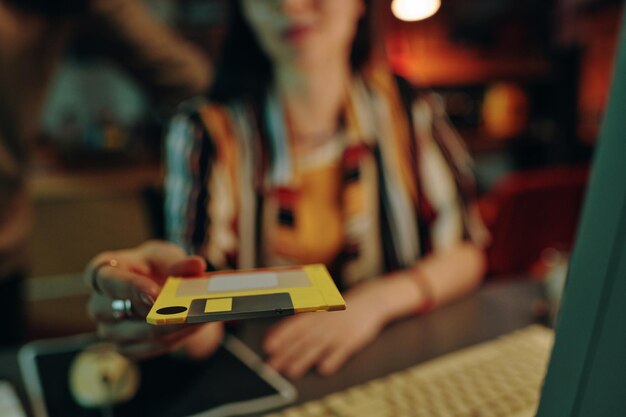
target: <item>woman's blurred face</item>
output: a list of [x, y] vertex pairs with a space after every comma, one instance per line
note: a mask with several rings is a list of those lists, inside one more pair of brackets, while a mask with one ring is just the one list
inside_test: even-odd
[[243, 13], [264, 50], [274, 65], [294, 65], [301, 69], [304, 69], [327, 62], [333, 59], [348, 59], [356, 31], [357, 23], [364, 11], [363, 0], [242, 0]]

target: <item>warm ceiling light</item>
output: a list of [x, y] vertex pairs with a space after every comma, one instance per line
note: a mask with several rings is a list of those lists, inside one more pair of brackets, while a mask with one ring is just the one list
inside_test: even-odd
[[435, 14], [439, 9], [441, 5], [441, 0], [392, 0], [391, 9], [395, 17], [404, 21], [416, 21], [425, 19]]

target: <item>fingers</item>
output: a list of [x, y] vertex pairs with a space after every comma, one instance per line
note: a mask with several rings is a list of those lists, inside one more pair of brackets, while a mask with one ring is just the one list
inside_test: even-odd
[[297, 339], [307, 334], [310, 329], [310, 326], [314, 324], [310, 317], [305, 315], [285, 318], [275, 326], [271, 328], [265, 338], [263, 348], [269, 354], [275, 353], [286, 346], [290, 345], [291, 340]]
[[149, 326], [144, 320], [159, 293], [164, 279], [170, 275], [183, 276], [201, 275], [206, 270], [206, 262], [200, 257], [186, 255], [182, 249], [170, 243], [159, 241], [150, 241], [132, 249], [102, 253], [91, 261], [86, 270], [85, 281], [93, 290], [88, 307], [88, 312], [98, 323], [98, 331], [101, 337], [115, 343], [121, 353], [136, 358], [149, 357], [173, 350], [183, 345], [186, 340], [197, 340], [194, 356], [207, 355], [215, 349], [222, 337], [221, 328], [213, 328], [210, 332], [205, 329], [203, 337], [192, 338], [203, 326]]
[[337, 345], [334, 349], [329, 351], [327, 355], [319, 362], [317, 369], [320, 374], [328, 376], [338, 371], [347, 360], [356, 352], [361, 349], [361, 345], [349, 342]]
[[87, 267], [84, 277], [86, 284], [99, 294], [118, 299], [132, 299], [138, 297], [141, 292], [155, 298], [158, 294], [160, 287], [151, 276], [149, 263], [139, 255], [136, 250], [125, 250], [127, 251], [108, 252], [103, 253], [92, 260]]
[[140, 317], [146, 316], [160, 291], [160, 286], [149, 277], [145, 276], [117, 267], [106, 266], [95, 271], [96, 275], [93, 279], [96, 283], [98, 291], [93, 293], [90, 307], [93, 307], [93, 318], [107, 320], [113, 317], [111, 309], [111, 304], [112, 300], [131, 300], [131, 304], [133, 308], [133, 312]]
[[323, 375], [330, 375], [340, 369], [349, 358], [361, 350], [375, 339], [380, 330], [377, 323], [365, 320], [361, 322], [361, 326], [357, 327], [352, 327], [351, 335], [347, 332], [341, 332], [340, 341], [333, 346], [333, 349], [329, 350], [327, 355], [318, 363], [317, 370]]
[[199, 330], [186, 338], [183, 343], [184, 350], [188, 357], [195, 359], [202, 359], [207, 357], [217, 349], [223, 338], [224, 332], [224, 327], [222, 322], [216, 322], [212, 323], [207, 323], [202, 325]]
[[268, 362], [274, 369], [285, 374], [291, 378], [299, 378], [322, 359], [333, 346], [336, 339], [325, 324], [326, 320], [318, 320], [318, 316], [313, 314], [286, 319], [268, 333], [264, 345], [266, 352], [269, 356]]
[[[96, 322], [109, 323], [113, 323], [119, 321], [120, 319], [119, 315], [114, 310], [112, 304], [114, 300], [110, 298], [95, 293], [90, 297], [87, 309], [88, 313]], [[153, 305], [153, 300], [146, 299], [144, 295], [140, 295], [141, 303], [135, 303], [131, 302], [132, 310], [132, 316], [125, 319], [143, 321]]]
[[[193, 256], [189, 257], [178, 247], [170, 243], [158, 241], [150, 241], [136, 248], [127, 250], [103, 253], [95, 258], [87, 267], [85, 275], [85, 282], [98, 294], [111, 299], [130, 299], [140, 316], [145, 316], [154, 300], [157, 296], [164, 278], [170, 275], [186, 276], [203, 274], [207, 264], [201, 257]], [[96, 310], [96, 317], [110, 318], [101, 307]]]
[[187, 256], [181, 248], [168, 242], [158, 241], [149, 241], [136, 248], [126, 250], [105, 252], [93, 259], [89, 264], [86, 270], [85, 277], [86, 284], [96, 291], [113, 298], [129, 298], [133, 295], [127, 285], [120, 285], [120, 281], [125, 281], [137, 287], [152, 297], [157, 295], [161, 284], [166, 277], [172, 275], [185, 276], [200, 275], [206, 270], [206, 263], [203, 258], [196, 256]]
[[168, 353], [172, 348], [159, 342], [144, 342], [117, 346], [117, 351], [121, 354], [129, 358], [137, 360], [143, 360], [162, 355]]
[[115, 325], [107, 326], [103, 325], [99, 329], [99, 335], [115, 342], [119, 353], [135, 359], [146, 359], [183, 348], [187, 356], [194, 359], [206, 358], [217, 349], [223, 337], [223, 323], [208, 323], [191, 327], [187, 326], [150, 326], [146, 325], [121, 323]]
[[141, 321], [123, 320], [112, 323], [101, 323], [98, 327], [98, 333], [100, 337], [120, 345], [141, 342], [158, 342], [167, 345], [171, 345], [188, 336], [198, 330], [198, 326], [178, 325], [154, 326]]
[[263, 347], [268, 355], [268, 363], [278, 371], [285, 374], [291, 378], [299, 378], [312, 368], [316, 368], [320, 374], [327, 375], [334, 373], [353, 355], [369, 344], [376, 336], [380, 330], [379, 321], [366, 317], [358, 311], [353, 314], [347, 312], [325, 313], [312, 313], [283, 320], [267, 334]]
[[[278, 362], [276, 369], [283, 372], [292, 379], [297, 379], [301, 377], [318, 363], [332, 350], [332, 346], [328, 340], [319, 340], [312, 343], [305, 341], [298, 343], [290, 353], [292, 354], [284, 357], [284, 362]], [[272, 367], [275, 364], [271, 363]]]
[[311, 349], [311, 347], [317, 345], [303, 335], [303, 337], [299, 339], [293, 339], [282, 344], [280, 348], [270, 353], [269, 356], [268, 364], [278, 371], [284, 371], [290, 368], [291, 366], [297, 359], [300, 354], [308, 353]]
[[162, 241], [148, 241], [140, 246], [138, 250], [149, 264], [153, 274], [163, 279], [171, 275], [186, 276], [201, 275], [206, 269], [206, 263], [203, 258], [196, 256], [189, 256], [179, 247], [171, 243]]
[[202, 257], [196, 256], [191, 256], [175, 263], [168, 268], [168, 275], [173, 276], [179, 276], [183, 277], [196, 276], [200, 275], [204, 273], [206, 269], [206, 261]]

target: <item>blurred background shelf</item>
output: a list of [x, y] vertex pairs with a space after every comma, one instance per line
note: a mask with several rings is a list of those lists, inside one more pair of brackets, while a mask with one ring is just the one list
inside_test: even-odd
[[99, 252], [136, 246], [153, 236], [152, 222], [149, 203], [146, 199], [146, 192], [158, 186], [161, 181], [161, 168], [157, 165], [152, 166], [126, 167], [112, 169], [50, 170], [39, 169], [32, 177], [30, 183], [34, 200], [35, 222], [29, 248], [32, 262], [31, 277], [26, 281], [28, 334], [29, 339], [72, 334], [94, 330], [94, 324], [85, 313], [88, 291], [82, 280], [82, 272], [90, 259]]

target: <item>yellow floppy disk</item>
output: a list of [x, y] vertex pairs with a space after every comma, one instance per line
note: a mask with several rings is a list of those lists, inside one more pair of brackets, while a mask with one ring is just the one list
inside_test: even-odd
[[200, 277], [188, 278], [169, 277], [146, 319], [148, 323], [157, 325], [191, 323], [290, 315], [304, 312], [345, 310], [346, 304], [324, 265], [317, 264], [304, 266], [213, 272]]

